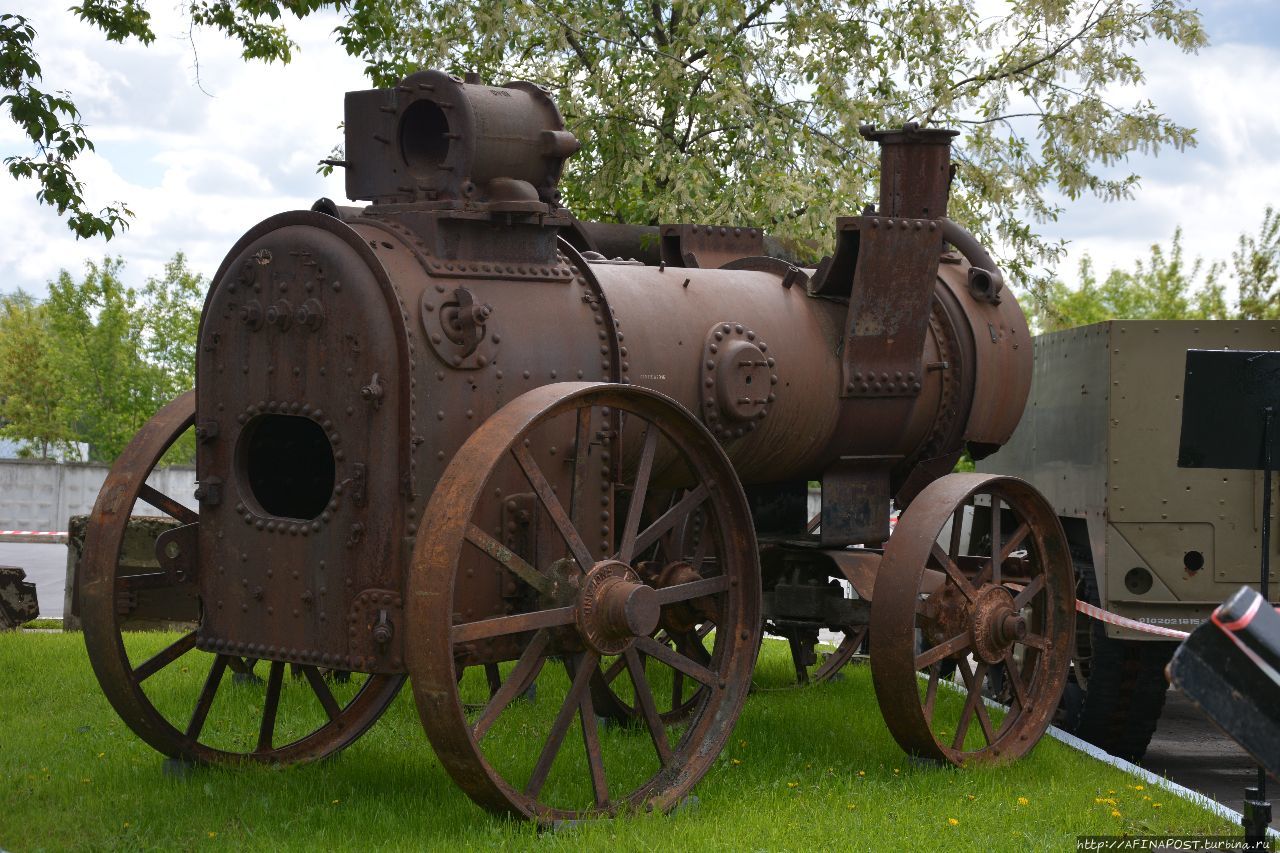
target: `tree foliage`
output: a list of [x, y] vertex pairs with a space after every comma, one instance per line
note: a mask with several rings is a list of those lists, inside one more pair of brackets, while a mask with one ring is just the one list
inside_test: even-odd
[[[0, 105], [34, 147], [34, 153], [5, 156], [4, 164], [14, 179], [35, 179], [37, 199], [67, 217], [68, 226], [79, 238], [112, 237], [127, 227], [133, 213], [123, 202], [115, 202], [95, 211], [85, 198], [85, 187], [74, 171], [76, 159], [95, 148], [81, 121], [81, 115], [69, 92], [44, 88], [44, 73], [36, 48], [37, 33], [27, 17], [0, 12]], [[241, 43], [244, 59], [289, 62], [295, 47], [279, 20], [286, 11], [300, 18], [322, 7], [337, 4], [315, 0], [187, 0], [182, 4], [192, 27], [210, 27]], [[144, 0], [86, 0], [69, 8], [80, 19], [99, 28], [108, 41], [123, 42], [133, 38], [148, 46], [156, 37]]]
[[1229, 260], [1216, 260], [1207, 264], [1199, 257], [1189, 262], [1184, 256], [1181, 227], [1175, 230], [1169, 250], [1157, 244], [1150, 246], [1149, 258], [1137, 260], [1132, 270], [1113, 269], [1100, 282], [1088, 254], [1080, 260], [1078, 285], [1074, 288], [1056, 279], [1045, 288], [1045, 298], [1032, 307], [1032, 321], [1038, 332], [1051, 331], [1115, 319], [1280, 319], [1280, 293], [1276, 287], [1280, 274], [1280, 218], [1273, 207], [1268, 207], [1256, 234], [1242, 233]]
[[693, 221], [760, 224], [783, 236], [814, 239], [829, 234], [836, 215], [854, 212], [875, 195], [877, 151], [857, 133], [862, 121], [888, 127], [909, 121], [961, 127], [952, 214], [999, 245], [1016, 279], [1055, 259], [1061, 248], [1038, 237], [1031, 223], [1054, 219], [1060, 209], [1055, 199], [1091, 193], [1109, 199], [1127, 197], [1139, 178], [1122, 166], [1130, 154], [1193, 145], [1193, 132], [1165, 117], [1149, 100], [1122, 101], [1125, 88], [1144, 80], [1134, 49], [1148, 41], [1165, 41], [1190, 52], [1206, 43], [1197, 13], [1181, 0], [1018, 0], [993, 17], [981, 16], [976, 0], [470, 0], [386, 0], [352, 7], [338, 34], [350, 53], [364, 57], [373, 80], [384, 86], [421, 65], [480, 72], [486, 80], [529, 79], [549, 87], [584, 149], [570, 161], [563, 184], [568, 202], [580, 216], [630, 222]]
[[[1057, 217], [1061, 195], [1071, 200], [1088, 192], [1109, 199], [1131, 195], [1139, 177], [1124, 165], [1129, 155], [1194, 144], [1193, 132], [1168, 119], [1149, 100], [1123, 100], [1125, 88], [1144, 80], [1134, 49], [1159, 40], [1193, 52], [1206, 42], [1198, 14], [1182, 0], [1016, 0], [992, 17], [979, 14], [977, 0], [459, 0], [183, 0], [191, 25], [214, 28], [241, 44], [245, 58], [287, 62], [294, 47], [281, 21], [330, 7], [342, 14], [336, 37], [351, 55], [362, 58], [374, 83], [385, 86], [421, 66], [480, 72], [486, 80], [528, 79], [552, 88], [570, 127], [585, 144], [564, 176], [565, 200], [582, 217], [631, 222], [694, 221], [761, 225], [784, 237], [819, 239], [829, 235], [836, 215], [857, 211], [875, 192], [877, 153], [856, 131], [862, 121], [887, 126], [912, 121], [961, 127], [952, 215], [996, 244], [1016, 281], [1055, 261], [1062, 247], [1037, 235], [1034, 225]], [[68, 95], [43, 101], [31, 86], [40, 78], [29, 25], [18, 16], [4, 16], [0, 25], [18, 61], [4, 82], [8, 109], [35, 109], [41, 119], [22, 125], [39, 150], [37, 158], [9, 158], [10, 172], [40, 179], [42, 199], [72, 213], [70, 225], [80, 235], [112, 234], [129, 219], [123, 205], [89, 213], [69, 167], [76, 154], [90, 148]], [[155, 39], [144, 0], [84, 0], [71, 10], [114, 41]]]
[[[0, 434], [25, 441], [42, 456], [78, 458], [77, 443], [87, 444], [91, 461], [111, 462], [157, 409], [193, 385], [196, 336], [204, 289], [203, 278], [187, 269], [185, 257], [179, 252], [166, 266], [162, 276], [149, 279], [140, 292], [122, 283], [123, 260], [115, 257], [87, 263], [84, 277], [78, 280], [65, 270], [49, 286], [49, 299], [39, 304], [23, 293], [0, 301], [0, 416], [6, 423]], [[195, 449], [189, 438], [172, 449], [167, 461], [189, 461]]]
[[53, 361], [54, 342], [51, 334], [47, 308], [28, 294], [20, 292], [0, 296], [0, 437], [23, 442], [29, 453], [45, 458], [65, 458], [76, 454], [73, 434], [60, 416], [61, 389], [54, 374]]

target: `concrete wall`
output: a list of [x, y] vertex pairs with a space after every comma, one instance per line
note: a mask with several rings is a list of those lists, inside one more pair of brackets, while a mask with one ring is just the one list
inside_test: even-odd
[[[89, 513], [109, 470], [107, 466], [79, 463], [55, 463], [39, 460], [0, 460], [0, 530], [21, 530], [66, 531], [69, 516]], [[195, 470], [191, 467], [175, 466], [154, 471], [147, 481], [157, 490], [194, 509]], [[140, 501], [135, 505], [134, 514], [157, 515], [165, 514]]]

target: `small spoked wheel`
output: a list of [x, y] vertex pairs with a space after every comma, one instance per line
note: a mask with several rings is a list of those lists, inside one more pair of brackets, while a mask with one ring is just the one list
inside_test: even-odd
[[[489, 810], [549, 822], [626, 811], [665, 810], [675, 806], [711, 767], [737, 720], [749, 688], [761, 627], [758, 561], [747, 502], [732, 467], [713, 437], [679, 405], [655, 391], [613, 384], [563, 383], [529, 391], [493, 415], [468, 439], [445, 470], [424, 513], [409, 581], [407, 662], [422, 723], [447, 770], [472, 799]], [[650, 490], [677, 494], [654, 513]], [[697, 525], [699, 536], [669, 535]]]
[[1031, 486], [1016, 478], [985, 474], [951, 474], [936, 481], [919, 494], [902, 515], [876, 575], [870, 624], [872, 675], [881, 711], [895, 739], [910, 754], [955, 764], [1011, 761], [1028, 752], [1049, 725], [1065, 685], [1074, 634], [1074, 583], [1071, 557], [1061, 525], [1051, 506]]
[[[161, 410], [146, 424], [112, 466], [88, 522], [80, 567], [79, 604], [88, 655], [104, 693], [124, 722], [149, 745], [171, 758], [200, 763], [299, 763], [331, 755], [354, 741], [376, 721], [402, 686], [403, 676], [363, 675], [341, 678], [312, 666], [298, 666], [288, 675], [284, 661], [253, 661], [235, 655], [207, 653], [195, 648], [202, 613], [197, 560], [189, 559], [198, 541], [199, 514], [146, 482], [166, 451], [190, 429], [195, 419], [195, 392], [187, 392]], [[153, 559], [140, 559], [128, 525], [137, 504], [146, 504], [166, 515], [145, 522], [159, 533]], [[127, 630], [134, 621], [153, 627], [181, 627], [179, 633]]]

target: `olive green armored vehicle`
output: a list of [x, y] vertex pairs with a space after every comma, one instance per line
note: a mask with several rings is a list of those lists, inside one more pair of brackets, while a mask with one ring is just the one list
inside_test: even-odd
[[[1035, 337], [1033, 382], [1024, 414], [1010, 442], [977, 464], [979, 470], [1014, 475], [1028, 480], [1054, 505], [1068, 536], [1076, 566], [1078, 598], [1124, 616], [1154, 625], [1189, 631], [1206, 619], [1215, 606], [1244, 583], [1257, 583], [1262, 512], [1262, 472], [1177, 468], [1186, 350], [1192, 349], [1280, 350], [1280, 321], [1130, 321], [1116, 320]], [[1077, 649], [1063, 710], [1063, 726], [1117, 756], [1135, 760], [1144, 754], [1164, 704], [1167, 684], [1162, 671], [1177, 644], [1167, 639], [1082, 617], [1077, 620]]]

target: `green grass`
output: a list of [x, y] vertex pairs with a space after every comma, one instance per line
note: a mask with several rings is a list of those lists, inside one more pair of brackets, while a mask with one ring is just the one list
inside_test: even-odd
[[[583, 823], [561, 831], [540, 833], [530, 825], [493, 817], [474, 806], [449, 778], [427, 744], [408, 690], [402, 693], [372, 731], [341, 755], [313, 765], [283, 769], [197, 769], [183, 779], [163, 775], [161, 757], [132, 734], [109, 708], [90, 670], [80, 634], [0, 634], [0, 847], [15, 853], [47, 849], [206, 849], [226, 848], [322, 850], [364, 848], [473, 850], [487, 848], [662, 850], [838, 849], [901, 850], [1073, 850], [1075, 835], [1120, 833], [1235, 834], [1236, 827], [1200, 808], [1046, 738], [1027, 758], [1009, 767], [956, 770], [914, 763], [902, 753], [881, 721], [866, 665], [849, 667], [839, 682], [800, 690], [785, 688], [791, 665], [780, 644], [768, 644], [756, 676], [757, 686], [726, 750], [695, 792], [698, 802], [670, 816], [648, 815]], [[485, 743], [517, 765], [532, 764], [537, 748], [515, 721], [510, 732], [495, 731]], [[581, 739], [572, 732], [566, 742], [569, 765], [581, 754]], [[168, 638], [154, 634], [140, 641], [158, 647]], [[610, 729], [604, 738], [633, 737], [626, 730]]]
[[20, 626], [24, 629], [56, 629], [61, 630], [63, 626], [63, 620], [54, 618], [45, 618], [37, 618]]

